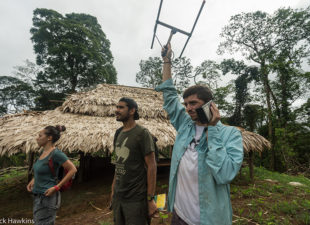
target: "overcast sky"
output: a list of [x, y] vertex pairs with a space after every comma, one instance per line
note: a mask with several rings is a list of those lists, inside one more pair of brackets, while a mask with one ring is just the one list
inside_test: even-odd
[[[35, 63], [35, 57], [30, 39], [30, 29], [32, 25], [33, 10], [37, 8], [53, 9], [62, 14], [73, 13], [85, 13], [96, 17], [104, 32], [111, 43], [111, 50], [114, 57], [114, 62], [118, 75], [118, 83], [123, 85], [138, 86], [134, 78], [139, 69], [139, 60], [160, 55], [160, 46], [155, 39], [154, 49], [150, 49], [155, 22], [159, 6], [160, 0], [54, 0], [0, 0], [0, 76], [7, 75], [12, 75], [13, 67], [23, 65], [26, 58]], [[231, 16], [243, 12], [251, 12], [259, 10], [271, 13], [281, 7], [303, 8], [309, 5], [309, 0], [207, 0], [192, 37], [187, 46], [183, 55], [191, 59], [193, 66], [197, 66], [205, 59], [218, 60], [223, 57], [216, 54], [216, 50], [220, 41], [219, 34], [221, 30], [228, 22]], [[160, 20], [183, 30], [190, 32], [196, 16], [203, 0], [164, 0]], [[180, 53], [187, 38], [178, 32], [173, 38], [172, 44], [177, 57]], [[171, 31], [166, 28], [158, 27], [157, 34], [162, 43], [166, 42]]]

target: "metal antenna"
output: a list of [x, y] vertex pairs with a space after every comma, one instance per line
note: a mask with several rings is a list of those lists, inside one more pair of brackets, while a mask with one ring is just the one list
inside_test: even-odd
[[188, 36], [188, 38], [179, 57], [181, 58], [182, 55], [184, 51], [191, 36], [193, 32], [195, 27], [200, 15], [205, 3], [205, 0], [203, 0], [203, 2], [201, 6], [198, 14], [195, 21], [191, 31], [190, 36]]
[[177, 32], [181, 33], [187, 36], [188, 36], [187, 40], [179, 57], [181, 57], [190, 38], [191, 37], [198, 20], [205, 3], [205, 0], [203, 0], [203, 1], [197, 16], [191, 31], [190, 33], [187, 32], [170, 25], [167, 24], [163, 22], [159, 21], [159, 18], [162, 6], [163, 0], [161, 0], [158, 12], [157, 17], [154, 28], [154, 32], [152, 40], [151, 48], [152, 50], [153, 46], [158, 24], [168, 28], [171, 29], [171, 32], [166, 45], [164, 47], [166, 50], [166, 51], [164, 51], [162, 56], [166, 56], [165, 55], [167, 51], [167, 45], [169, 44], [171, 40], [173, 35]]
[[152, 40], [151, 49], [153, 48], [153, 45], [156, 32], [157, 28], [157, 23], [159, 18], [162, 5], [163, 0], [161, 0], [158, 12], [156, 21], [154, 29], [154, 32]]

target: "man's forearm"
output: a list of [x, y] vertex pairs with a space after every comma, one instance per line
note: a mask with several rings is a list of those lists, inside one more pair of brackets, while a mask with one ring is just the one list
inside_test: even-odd
[[116, 177], [115, 179], [115, 174], [113, 180], [111, 187], [111, 196], [113, 196], [114, 192], [114, 188]]
[[148, 165], [147, 172], [147, 193], [148, 195], [152, 195], [152, 197], [155, 193], [156, 185], [156, 176], [157, 170], [156, 163], [151, 163], [153, 164]]
[[163, 66], [163, 81], [165, 81], [171, 78], [172, 77], [171, 74], [171, 61], [168, 59], [164, 59]]

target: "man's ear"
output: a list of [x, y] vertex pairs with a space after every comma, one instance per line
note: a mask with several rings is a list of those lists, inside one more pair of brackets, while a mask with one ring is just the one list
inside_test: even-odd
[[134, 108], [133, 108], [129, 110], [129, 114], [133, 116], [135, 113], [136, 109]]

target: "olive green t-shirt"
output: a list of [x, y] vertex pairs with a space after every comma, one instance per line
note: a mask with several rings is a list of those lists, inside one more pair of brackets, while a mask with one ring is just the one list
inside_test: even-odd
[[34, 173], [34, 180], [35, 178], [34, 186], [32, 192], [36, 194], [44, 194], [46, 190], [56, 185], [57, 184], [55, 178], [52, 173], [48, 164], [49, 159], [52, 153], [52, 159], [54, 164], [54, 168], [55, 174], [58, 174], [59, 169], [63, 163], [67, 161], [68, 157], [61, 151], [57, 149], [53, 150], [49, 155], [42, 159], [38, 159], [35, 163], [33, 167]]
[[115, 147], [112, 158], [112, 161], [115, 165], [115, 177], [114, 196], [115, 198], [127, 201], [138, 201], [143, 199], [146, 197], [147, 187], [147, 172], [144, 157], [148, 154], [154, 151], [154, 145], [152, 137], [148, 130], [140, 125], [136, 125], [135, 127], [128, 131], [121, 131], [117, 137]]

